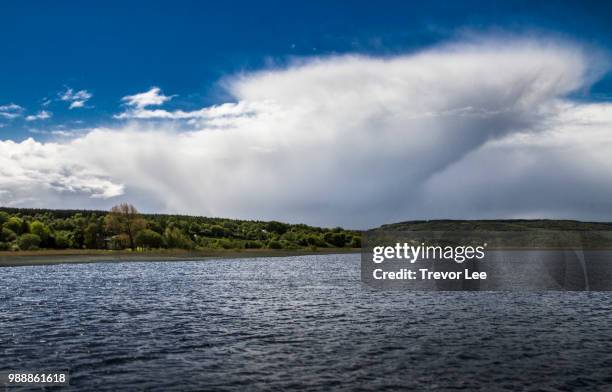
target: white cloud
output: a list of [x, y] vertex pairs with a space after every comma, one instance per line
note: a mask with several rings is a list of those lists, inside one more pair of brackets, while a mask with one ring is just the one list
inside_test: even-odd
[[119, 119], [148, 119], [171, 120], [201, 120], [209, 123], [214, 121], [221, 122], [225, 120], [234, 120], [255, 115], [260, 112], [270, 107], [273, 103], [264, 100], [260, 102], [249, 102], [243, 101], [236, 103], [227, 103], [191, 111], [187, 111], [179, 110], [169, 111], [161, 109], [151, 109], [141, 108], [130, 110], [113, 116]]
[[143, 109], [149, 106], [159, 106], [172, 99], [175, 96], [165, 96], [161, 91], [160, 87], [152, 87], [151, 89], [145, 92], [127, 96], [123, 97], [122, 100], [126, 105], [133, 107], [137, 109]]
[[24, 108], [18, 105], [13, 103], [11, 103], [4, 105], [0, 105], [0, 118], [11, 119], [17, 118], [22, 116], [24, 109]]
[[60, 96], [60, 100], [70, 102], [69, 109], [82, 108], [84, 107], [88, 100], [92, 98], [93, 94], [92, 94], [86, 90], [80, 90], [75, 92], [72, 88], [67, 88]]
[[[0, 204], [106, 208], [125, 199], [148, 211], [162, 211], [361, 227], [407, 219], [434, 218], [570, 217], [588, 219], [612, 219], [612, 186], [606, 180], [612, 176], [612, 104], [572, 102], [567, 94], [585, 89], [600, 73], [602, 64], [576, 46], [535, 40], [491, 41], [443, 46], [415, 54], [393, 57], [342, 56], [309, 60], [288, 67], [237, 76], [226, 84], [236, 102], [190, 111], [167, 111], [136, 104], [122, 117], [132, 120], [113, 128], [100, 128], [58, 143], [0, 141], [0, 191]], [[152, 123], [138, 120], [148, 118], [175, 120]]]
[[25, 117], [26, 121], [30, 121], [43, 120], [48, 119], [52, 117], [52, 113], [48, 111], [44, 110], [40, 110], [37, 114], [33, 115], [29, 115]]
[[[95, 198], [106, 198], [120, 195], [124, 188], [106, 179], [104, 175], [91, 168], [87, 163], [83, 165], [78, 162], [66, 159], [62, 156], [72, 148], [69, 144], [49, 143], [43, 143], [35, 142], [32, 138], [19, 143], [9, 141], [0, 142], [0, 190], [5, 191], [0, 196], [0, 205], [19, 205], [23, 200], [30, 202], [37, 200], [43, 203], [58, 197], [72, 194]], [[37, 192], [41, 192], [41, 198], [36, 198]]]

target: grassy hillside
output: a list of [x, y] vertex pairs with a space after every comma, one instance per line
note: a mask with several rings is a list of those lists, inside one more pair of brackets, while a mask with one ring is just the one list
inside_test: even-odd
[[390, 244], [398, 242], [412, 241], [416, 243], [425, 242], [430, 244], [461, 246], [487, 243], [490, 247], [509, 248], [524, 248], [537, 249], [541, 248], [608, 249], [612, 248], [612, 223], [598, 222], [584, 222], [568, 220], [475, 220], [471, 221], [449, 220], [437, 220], [433, 221], [411, 221], [384, 225], [379, 228], [367, 231], [364, 240], [366, 248], [381, 243]]

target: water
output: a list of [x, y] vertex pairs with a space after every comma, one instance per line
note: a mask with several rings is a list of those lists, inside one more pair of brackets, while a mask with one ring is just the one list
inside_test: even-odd
[[0, 369], [70, 369], [72, 390], [230, 390], [397, 390], [522, 390], [603, 391], [612, 389], [612, 293], [572, 293], [446, 292], [376, 291], [360, 283], [359, 254], [281, 258], [159, 263], [153, 262], [38, 266], [0, 269]]

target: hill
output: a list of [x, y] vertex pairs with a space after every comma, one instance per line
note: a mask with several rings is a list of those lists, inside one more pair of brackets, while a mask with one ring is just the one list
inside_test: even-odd
[[528, 248], [533, 249], [556, 248], [587, 249], [612, 249], [612, 223], [602, 222], [585, 222], [570, 220], [549, 220], [543, 219], [531, 220], [518, 219], [514, 220], [452, 220], [410, 221], [384, 225], [378, 228], [366, 231], [363, 236], [364, 247], [410, 241], [417, 243], [425, 242], [431, 244], [461, 246], [487, 243], [490, 247], [505, 248]]
[[604, 222], [585, 222], [573, 220], [527, 219], [511, 219], [509, 220], [433, 220], [409, 221], [383, 225], [378, 229], [387, 230], [416, 231], [525, 231], [544, 230], [567, 231], [603, 231], [612, 230], [612, 223]]

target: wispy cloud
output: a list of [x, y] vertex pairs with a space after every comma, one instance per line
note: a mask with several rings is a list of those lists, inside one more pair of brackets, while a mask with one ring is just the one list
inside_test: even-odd
[[92, 94], [86, 90], [75, 91], [71, 88], [67, 88], [64, 92], [59, 95], [61, 101], [69, 102], [69, 109], [82, 108], [84, 107], [88, 100], [92, 98], [93, 94]]
[[26, 121], [30, 121], [43, 120], [48, 119], [52, 117], [52, 113], [48, 111], [44, 110], [40, 110], [37, 114], [33, 115], [29, 115], [25, 117]]
[[17, 118], [22, 116], [24, 109], [24, 108], [18, 105], [13, 103], [8, 103], [10, 104], [2, 105], [0, 107], [0, 117], [7, 119], [12, 119]]
[[199, 109], [191, 111], [178, 110], [170, 111], [162, 109], [152, 109], [140, 108], [132, 109], [113, 116], [118, 119], [147, 119], [170, 120], [197, 120], [208, 121], [209, 125], [213, 122], [220, 124], [225, 122], [230, 119], [242, 118], [252, 116], [269, 108], [273, 103], [265, 101], [257, 102], [250, 102], [243, 101], [236, 103], [227, 103]]
[[145, 92], [126, 96], [122, 98], [122, 102], [123, 102], [128, 106], [138, 109], [142, 109], [149, 106], [159, 106], [172, 99], [175, 96], [167, 96], [162, 93], [160, 88], [154, 86]]

